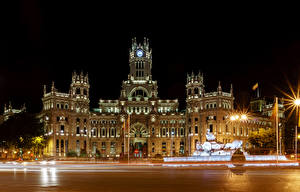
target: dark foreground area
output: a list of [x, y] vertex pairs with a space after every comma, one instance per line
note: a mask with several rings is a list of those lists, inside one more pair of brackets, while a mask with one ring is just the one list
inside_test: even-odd
[[104, 167], [100, 169], [65, 169], [65, 170], [53, 168], [29, 169], [0, 170], [0, 191], [6, 192], [15, 191], [62, 191], [66, 192], [71, 191], [127, 191], [142, 191], [146, 192], [155, 191], [179, 191], [183, 192], [194, 191], [253, 191], [257, 192], [261, 191], [265, 192], [270, 191], [274, 192], [291, 191], [300, 191], [300, 169], [284, 168], [248, 168], [216, 169], [192, 168], [175, 168], [155, 167], [151, 168], [143, 167], [125, 167]]

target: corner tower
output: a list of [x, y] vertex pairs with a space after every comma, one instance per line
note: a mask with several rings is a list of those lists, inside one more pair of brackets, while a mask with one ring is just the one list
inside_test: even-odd
[[77, 112], [88, 113], [89, 111], [89, 101], [90, 103], [89, 96], [89, 90], [90, 86], [88, 78], [88, 74], [84, 75], [82, 71], [80, 74], [78, 74], [74, 71], [72, 75], [72, 82], [70, 86], [70, 95], [74, 103], [74, 107], [76, 111]]

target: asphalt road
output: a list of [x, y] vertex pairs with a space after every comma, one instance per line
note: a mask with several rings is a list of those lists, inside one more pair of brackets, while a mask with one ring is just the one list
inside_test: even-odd
[[137, 191], [141, 192], [164, 191], [179, 191], [183, 192], [196, 191], [253, 191], [257, 192], [261, 191], [266, 192], [300, 191], [300, 169], [296, 168], [235, 168], [231, 169], [227, 168], [209, 168], [211, 169], [193, 167], [189, 168], [144, 167], [144, 166], [132, 167], [128, 166], [109, 166], [96, 169], [66, 169], [51, 167], [45, 167], [33, 169], [0, 169], [0, 191], [6, 192], [15, 191], [27, 192], [42, 191], [99, 191], [103, 192], [110, 191], [129, 191], [133, 192]]

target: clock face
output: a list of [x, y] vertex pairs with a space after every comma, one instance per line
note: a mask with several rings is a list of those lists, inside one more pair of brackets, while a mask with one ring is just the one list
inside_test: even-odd
[[143, 51], [141, 50], [137, 50], [136, 54], [138, 57], [142, 57], [143, 55]]

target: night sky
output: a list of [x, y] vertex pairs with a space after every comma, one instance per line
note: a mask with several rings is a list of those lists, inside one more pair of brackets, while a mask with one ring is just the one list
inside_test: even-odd
[[[83, 1], [79, 3], [71, 2], [19, 1], [13, 5], [10, 14], [6, 42], [8, 43], [7, 56], [0, 66], [0, 104], [2, 112], [4, 103], [12, 102], [14, 108], [18, 108], [25, 102], [29, 111], [40, 112], [42, 105], [41, 100], [44, 84], [50, 89], [52, 79], [59, 91], [68, 92], [71, 79], [71, 74], [73, 70], [88, 72], [91, 86], [90, 92], [91, 108], [97, 107], [99, 98], [108, 99], [119, 99], [122, 80], [126, 80], [129, 72], [128, 53], [132, 38], [136, 36], [138, 40], [142, 41], [144, 36], [149, 38], [153, 53], [153, 66], [152, 71], [153, 79], [158, 81], [159, 91], [159, 97], [163, 99], [179, 99], [181, 108], [184, 108], [186, 74], [191, 71], [204, 73], [206, 91], [216, 91], [219, 79], [224, 91], [229, 91], [232, 82], [236, 101], [241, 106], [246, 106], [252, 93], [251, 88], [258, 81], [263, 95], [269, 97], [280, 94], [275, 87], [285, 90], [287, 85], [285, 76], [295, 85], [300, 71], [300, 42], [296, 32], [287, 25], [283, 25], [266, 17], [235, 13], [218, 9], [207, 10], [203, 8], [199, 10], [187, 7], [174, 9], [166, 6], [159, 9], [141, 7], [132, 9], [108, 7]], [[181, 9], [189, 12], [184, 15]]]

